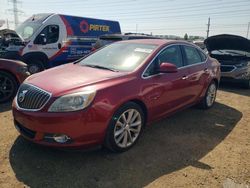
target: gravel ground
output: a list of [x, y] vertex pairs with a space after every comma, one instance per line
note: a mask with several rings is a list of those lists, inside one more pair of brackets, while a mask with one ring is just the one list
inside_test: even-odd
[[10, 104], [0, 105], [0, 187], [92, 187], [153, 187], [204, 187], [245, 188], [250, 185], [250, 90], [246, 90], [232, 86], [224, 86], [218, 93], [216, 103], [212, 109], [205, 111], [195, 108], [191, 108], [178, 113], [171, 117], [157, 122], [146, 128], [142, 136], [136, 146], [127, 152], [120, 154], [114, 154], [104, 149], [93, 150], [89, 151], [65, 151], [38, 146], [27, 141], [19, 136], [13, 125], [13, 121]]

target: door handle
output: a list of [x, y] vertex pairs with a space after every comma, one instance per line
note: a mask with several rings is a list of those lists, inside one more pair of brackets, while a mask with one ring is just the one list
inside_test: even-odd
[[187, 80], [188, 78], [188, 76], [183, 76], [182, 78], [183, 80]]
[[61, 49], [62, 46], [61, 43], [58, 43], [58, 49]]

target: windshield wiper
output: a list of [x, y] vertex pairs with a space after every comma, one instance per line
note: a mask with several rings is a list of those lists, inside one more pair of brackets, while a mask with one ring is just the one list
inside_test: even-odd
[[102, 69], [109, 70], [115, 72], [120, 72], [118, 70], [106, 67], [98, 65], [82, 64], [85, 66], [88, 66], [89, 67]]

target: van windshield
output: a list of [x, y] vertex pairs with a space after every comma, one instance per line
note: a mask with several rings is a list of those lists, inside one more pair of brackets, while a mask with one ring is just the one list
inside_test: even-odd
[[18, 35], [24, 40], [29, 40], [32, 36], [38, 29], [41, 25], [40, 23], [28, 22], [24, 22], [24, 23], [17, 27], [16, 30], [15, 30]]

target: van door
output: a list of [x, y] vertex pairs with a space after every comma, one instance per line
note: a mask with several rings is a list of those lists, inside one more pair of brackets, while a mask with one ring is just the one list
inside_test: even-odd
[[[45, 53], [49, 60], [50, 59], [55, 59], [54, 56], [56, 56], [60, 50], [62, 46], [61, 36], [60, 38], [59, 36], [60, 30], [58, 25], [47, 25], [39, 34], [34, 41], [34, 45], [35, 43], [37, 46], [38, 51]], [[52, 65], [50, 61], [49, 67], [53, 66]]]

